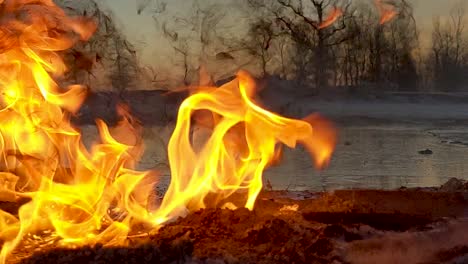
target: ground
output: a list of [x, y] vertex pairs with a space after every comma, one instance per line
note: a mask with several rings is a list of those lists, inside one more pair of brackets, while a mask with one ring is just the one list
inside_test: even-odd
[[[126, 247], [118, 248], [110, 248], [100, 245], [76, 249], [62, 249], [53, 246], [35, 253], [31, 256], [21, 248], [11, 258], [12, 262], [27, 263], [112, 263], [117, 261], [124, 263], [218, 263], [359, 263], [466, 263], [468, 259], [468, 239], [465, 235], [468, 230], [468, 222], [465, 217], [468, 210], [468, 185], [464, 181], [453, 179], [439, 188], [411, 189], [405, 188], [391, 191], [373, 190], [345, 190], [321, 193], [280, 191], [274, 192], [262, 192], [253, 211], [241, 208], [235, 210], [208, 208], [194, 212], [144, 236], [130, 238]], [[243, 200], [240, 194], [230, 200], [235, 204]]]

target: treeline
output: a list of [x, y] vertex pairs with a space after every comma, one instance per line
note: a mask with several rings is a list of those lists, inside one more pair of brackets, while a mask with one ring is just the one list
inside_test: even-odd
[[[90, 42], [81, 44], [65, 54], [70, 68], [69, 79], [74, 82], [89, 84], [95, 90], [99, 79], [103, 79], [100, 89], [109, 87], [119, 92], [131, 89], [165, 89], [199, 83], [200, 71], [208, 72], [214, 80], [228, 79], [240, 69], [247, 69], [259, 77], [274, 76], [296, 82], [304, 93], [314, 94], [334, 88], [343, 88], [351, 92], [384, 91], [421, 91], [468, 92], [468, 22], [463, 1], [452, 8], [450, 13], [442, 17], [434, 18], [432, 27], [422, 29], [414, 17], [414, 8], [409, 0], [378, 0], [370, 1], [328, 0], [230, 0], [222, 1], [196, 0], [184, 1], [185, 10], [180, 10], [181, 2], [164, 0], [153, 1], [145, 0], [138, 1], [137, 13], [148, 12], [154, 17], [155, 25], [164, 40], [155, 35], [154, 40], [157, 45], [171, 45], [174, 54], [167, 54], [167, 60], [159, 60], [151, 67], [144, 67], [138, 59], [138, 49], [128, 41], [109, 10], [94, 0], [76, 2], [56, 0], [64, 9], [73, 14], [94, 17], [99, 25], [98, 30]], [[432, 32], [424, 35], [419, 33], [423, 30]]]
[[[355, 4], [349, 1], [315, 0], [299, 1], [277, 0], [272, 1], [254, 0], [248, 0], [249, 6], [256, 10], [263, 10], [263, 15], [256, 20], [251, 26], [252, 32], [256, 31], [268, 39], [270, 43], [264, 46], [263, 56], [267, 56], [271, 65], [262, 65], [264, 74], [278, 74], [274, 61], [277, 53], [270, 48], [275, 45], [286, 50], [278, 54], [286, 54], [286, 58], [280, 58], [281, 65], [279, 75], [290, 76], [308, 87], [313, 93], [331, 87], [346, 87], [351, 90], [357, 89], [361, 87], [367, 88], [401, 90], [405, 91], [418, 89], [423, 78], [418, 67], [420, 63], [419, 35], [411, 4], [404, 0], [396, 1], [391, 4], [370, 5], [365, 3]], [[329, 25], [321, 27], [334, 14], [333, 10], [339, 10], [339, 17]]]
[[[192, 83], [197, 77], [197, 72], [202, 64], [216, 73], [219, 78], [230, 75], [237, 67], [220, 67], [219, 65], [235, 64], [240, 67], [253, 69], [259, 77], [273, 75], [296, 81], [311, 93], [316, 93], [332, 87], [344, 87], [350, 91], [371, 89], [376, 90], [405, 91], [468, 91], [468, 34], [464, 7], [461, 2], [446, 16], [434, 19], [431, 37], [422, 39], [412, 4], [406, 0], [379, 1], [317, 0], [247, 0], [237, 1], [226, 8], [230, 9], [227, 16], [221, 17], [223, 6], [218, 4], [202, 4], [195, 0], [192, 13], [197, 16], [179, 18], [168, 14], [165, 1], [158, 1], [159, 5], [163, 4], [163, 11], [157, 14], [158, 26], [173, 46], [176, 54], [181, 56], [174, 62], [182, 68], [184, 84]], [[232, 8], [237, 8], [242, 17], [245, 34], [236, 34], [229, 30], [228, 21], [232, 21]], [[198, 50], [189, 51], [190, 47], [198, 47]], [[228, 71], [219, 73], [220, 69]], [[178, 24], [182, 20], [184, 25]]]
[[85, 42], [80, 42], [71, 49], [66, 51], [62, 54], [68, 67], [67, 73], [64, 79], [65, 83], [77, 83], [89, 86], [93, 90], [109, 90], [111, 89], [120, 95], [126, 90], [139, 86], [146, 81], [141, 79], [148, 79], [147, 71], [140, 63], [137, 57], [137, 52], [133, 44], [128, 41], [125, 35], [119, 27], [112, 13], [107, 9], [100, 5], [100, 2], [95, 0], [77, 1], [54, 0], [64, 11], [73, 16], [83, 16], [91, 18], [97, 23], [97, 28], [90, 40]]

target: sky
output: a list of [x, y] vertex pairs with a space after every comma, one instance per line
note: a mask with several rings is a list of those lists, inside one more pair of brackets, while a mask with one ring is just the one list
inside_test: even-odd
[[[137, 1], [158, 1], [156, 0], [100, 0], [104, 8], [112, 11], [118, 23], [123, 29], [128, 38], [140, 50], [140, 57], [143, 63], [151, 65], [157, 64], [158, 62], [167, 60], [171, 52], [170, 47], [166, 41], [161, 37], [151, 13], [149, 10], [141, 14], [137, 14]], [[422, 36], [428, 39], [430, 36], [430, 30], [434, 16], [445, 16], [449, 14], [450, 10], [456, 3], [461, 2], [466, 3], [468, 8], [468, 0], [408, 0], [413, 4], [415, 12], [415, 17], [422, 32]], [[190, 8], [189, 0], [171, 0], [174, 5], [172, 10], [177, 10], [182, 13]], [[231, 1], [229, 0], [217, 0], [216, 3], [221, 3]], [[350, 0], [353, 1], [373, 1], [371, 0]], [[200, 2], [209, 1], [213, 0], [201, 0]]]

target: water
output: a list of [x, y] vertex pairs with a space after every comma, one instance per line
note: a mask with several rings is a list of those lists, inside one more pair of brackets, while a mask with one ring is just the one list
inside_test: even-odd
[[[468, 138], [468, 131], [458, 129], [440, 131], [436, 129], [429, 130], [423, 127], [404, 128], [380, 126], [381, 127], [349, 127], [341, 129], [340, 141], [328, 169], [317, 173], [310, 165], [310, 159], [303, 150], [289, 150], [281, 167], [272, 169], [265, 174], [271, 179], [273, 187], [280, 189], [309, 190], [320, 190], [360, 188], [394, 189], [402, 186], [409, 187], [422, 187], [437, 186], [444, 183], [449, 177], [468, 178], [468, 147], [464, 145]], [[433, 155], [423, 155], [417, 152], [427, 149], [431, 150]]]
[[[362, 188], [394, 189], [402, 186], [409, 187], [421, 187], [438, 186], [451, 177], [468, 179], [468, 129], [458, 127], [446, 128], [430, 127], [422, 125], [414, 126], [380, 125], [376, 126], [347, 126], [340, 128], [340, 139], [330, 165], [326, 170], [319, 172], [314, 169], [310, 157], [303, 149], [286, 149], [283, 161], [280, 166], [268, 169], [265, 174], [265, 178], [269, 180], [274, 189], [305, 190], [322, 190]], [[144, 138], [146, 145], [145, 153], [139, 169], [157, 168], [162, 174], [161, 184], [167, 184], [170, 179], [165, 149], [172, 128], [152, 127], [145, 129]], [[93, 137], [96, 132], [94, 127], [82, 128], [88, 145]], [[434, 153], [431, 155], [423, 155], [417, 152], [428, 149]]]

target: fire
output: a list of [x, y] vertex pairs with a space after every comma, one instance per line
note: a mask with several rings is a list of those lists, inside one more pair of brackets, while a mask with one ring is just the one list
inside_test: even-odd
[[[113, 244], [122, 242], [133, 225], [140, 221], [150, 222], [150, 215], [146, 208], [147, 198], [151, 189], [142, 181], [150, 173], [132, 170], [141, 148], [138, 131], [131, 126], [136, 123], [122, 110], [122, 121], [111, 131], [103, 121], [97, 121], [102, 143], [94, 145], [89, 153], [82, 143], [79, 131], [71, 125], [69, 117], [79, 109], [86, 96], [86, 88], [76, 85], [62, 90], [52, 77], [61, 75], [67, 70], [58, 52], [66, 50], [78, 41], [88, 40], [95, 29], [95, 23], [81, 18], [70, 18], [50, 0], [6, 0], [1, 2], [2, 14], [0, 33], [1, 44], [0, 65], [0, 80], [2, 108], [0, 112], [0, 168], [0, 191], [2, 200], [16, 201], [19, 197], [31, 200], [20, 207], [17, 216], [0, 210], [0, 238], [3, 242], [0, 259], [3, 264], [7, 257], [21, 242], [26, 234], [52, 229], [64, 244], [71, 243], [78, 245], [100, 242], [106, 244]], [[122, 144], [111, 135], [126, 130], [126, 141], [134, 144]]]
[[[321, 168], [326, 165], [333, 151], [336, 138], [335, 130], [329, 122], [317, 115], [311, 116], [303, 120], [296, 120], [282, 117], [265, 110], [256, 104], [253, 99], [255, 92], [255, 82], [246, 72], [240, 71], [236, 79], [218, 88], [208, 88], [201, 89], [184, 101], [180, 107], [176, 126], [169, 143], [168, 150], [172, 181], [159, 209], [156, 213], [155, 223], [159, 224], [184, 214], [187, 210], [195, 210], [209, 206], [215, 206], [235, 192], [244, 189], [248, 194], [244, 206], [249, 209], [253, 209], [256, 198], [262, 188], [262, 173], [278, 156], [279, 144], [295, 147], [298, 142], [303, 144], [313, 155], [317, 167]], [[192, 115], [201, 110], [198, 120], [204, 125], [212, 128], [211, 134], [201, 149], [195, 152], [190, 140], [190, 130], [192, 123]], [[210, 196], [216, 196], [214, 200], [209, 200]], [[314, 128], [312, 124], [319, 125]]]
[[382, 0], [375, 0], [375, 4], [377, 7], [379, 11], [380, 15], [380, 24], [382, 25], [390, 21], [398, 14], [396, 10], [395, 11], [395, 6], [392, 5], [388, 3], [382, 2]]
[[321, 29], [328, 27], [334, 23], [335, 23], [338, 18], [343, 15], [343, 11], [340, 8], [334, 7], [333, 10], [325, 20], [320, 24], [318, 28]]
[[[67, 70], [59, 53], [72, 47], [76, 42], [88, 40], [96, 28], [96, 24], [83, 18], [70, 18], [50, 0], [0, 0], [1, 11], [5, 12], [0, 20], [0, 96], [1, 100], [0, 121], [0, 201], [27, 200], [15, 214], [0, 210], [0, 239], [2, 243], [0, 262], [4, 263], [11, 252], [20, 246], [26, 235], [48, 231], [58, 238], [60, 244], [77, 246], [96, 243], [115, 245], [124, 243], [129, 233], [137, 230], [136, 225], [157, 228], [168, 221], [192, 211], [209, 206], [234, 206], [222, 202], [235, 192], [243, 192], [247, 195], [243, 206], [253, 210], [256, 198], [262, 188], [262, 174], [265, 169], [274, 164], [281, 155], [281, 144], [292, 147], [301, 142], [311, 154], [318, 169], [326, 166], [333, 152], [336, 141], [336, 130], [330, 122], [317, 115], [298, 120], [281, 117], [260, 107], [255, 101], [255, 81], [245, 72], [239, 72], [237, 79], [220, 87], [201, 87], [185, 100], [180, 107], [176, 126], [168, 146], [172, 178], [169, 188], [157, 209], [149, 209], [149, 198], [157, 180], [153, 171], [135, 171], [135, 166], [143, 152], [144, 146], [141, 139], [142, 126], [130, 113], [128, 108], [122, 105], [117, 108], [122, 120], [114, 127], [110, 128], [101, 120], [96, 121], [101, 140], [89, 150], [82, 144], [80, 131], [71, 124], [70, 117], [81, 107], [86, 95], [86, 89], [78, 84], [62, 90], [54, 80]], [[191, 137], [191, 127], [195, 121], [211, 129], [211, 133], [200, 149], [195, 149]]]

